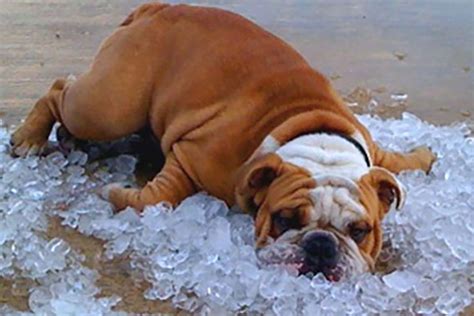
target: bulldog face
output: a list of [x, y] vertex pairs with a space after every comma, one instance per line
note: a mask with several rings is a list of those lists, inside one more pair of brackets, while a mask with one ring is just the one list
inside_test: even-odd
[[283, 161], [278, 155], [271, 153], [249, 164], [236, 191], [237, 201], [241, 208], [255, 215], [257, 247], [265, 247], [272, 238], [277, 242], [286, 242], [293, 245], [294, 253], [289, 261], [281, 263], [295, 266], [301, 274], [314, 274], [322, 272], [328, 280], [336, 281], [345, 276], [353, 275], [372, 270], [381, 249], [382, 241], [381, 221], [396, 198], [398, 207], [402, 205], [404, 193], [402, 188], [394, 176], [384, 169], [376, 167], [370, 168], [368, 173], [362, 176], [357, 183], [342, 177], [320, 177], [312, 175], [305, 169]]

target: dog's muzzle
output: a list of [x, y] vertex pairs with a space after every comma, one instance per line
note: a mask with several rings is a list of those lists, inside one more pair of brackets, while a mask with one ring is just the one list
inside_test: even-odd
[[339, 247], [339, 243], [335, 236], [330, 232], [319, 230], [314, 230], [306, 233], [298, 244], [304, 250], [304, 260], [298, 270], [300, 274], [312, 274], [323, 273], [328, 280], [333, 281], [338, 281], [342, 276], [342, 271], [339, 266], [341, 256]]
[[335, 234], [329, 231], [318, 229], [311, 229], [304, 232], [293, 230], [293, 232], [287, 232], [274, 242], [260, 250], [259, 257], [268, 264], [274, 264], [287, 266], [294, 271], [297, 271], [299, 275], [305, 275], [311, 277], [321, 272], [329, 281], [338, 281], [343, 277], [345, 264], [343, 262], [344, 257], [342, 254], [342, 249], [339, 241]]

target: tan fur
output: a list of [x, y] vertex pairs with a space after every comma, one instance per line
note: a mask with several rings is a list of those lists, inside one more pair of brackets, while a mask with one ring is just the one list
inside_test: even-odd
[[360, 197], [360, 201], [368, 212], [367, 220], [373, 229], [369, 235], [359, 247], [361, 251], [370, 256], [375, 260], [380, 252], [382, 245], [382, 233], [380, 225], [383, 219], [394, 201], [397, 207], [401, 207], [400, 203], [403, 195], [403, 188], [400, 187], [393, 175], [381, 168], [375, 168], [366, 175], [360, 179], [358, 185], [361, 192]]
[[[310, 67], [303, 57], [285, 42], [241, 16], [219, 9], [179, 5], [174, 6], [151, 2], [141, 6], [129, 15], [117, 30], [103, 42], [89, 70], [72, 83], [59, 79], [46, 95], [38, 101], [24, 123], [12, 136], [13, 152], [21, 156], [38, 152], [44, 144], [55, 121], [61, 122], [75, 137], [92, 140], [112, 140], [130, 134], [149, 124], [161, 143], [162, 149], [167, 157], [163, 170], [141, 190], [113, 187], [109, 193], [110, 201], [120, 209], [129, 205], [141, 210], [145, 205], [167, 200], [175, 204], [199, 190], [205, 190], [232, 205], [238, 199], [245, 208], [249, 197], [238, 197], [247, 189], [236, 190], [247, 176], [248, 160], [267, 136], [271, 135], [281, 144], [305, 133], [325, 130], [351, 135], [356, 131], [361, 133], [368, 145], [369, 153], [375, 165], [397, 172], [408, 169], [420, 169], [428, 171], [435, 157], [428, 149], [419, 149], [409, 154], [391, 153], [381, 150], [372, 140], [368, 131], [362, 126], [335, 92], [326, 78]], [[261, 196], [259, 205], [266, 209], [257, 215], [257, 229], [262, 235], [271, 233], [268, 218], [275, 203], [297, 208], [299, 204], [285, 200], [290, 193], [279, 183], [287, 180], [277, 177], [275, 183], [253, 192], [250, 199]], [[305, 186], [315, 183], [301, 179], [308, 176], [304, 171], [280, 162], [273, 163], [279, 166], [278, 176], [294, 177]], [[370, 192], [364, 195], [367, 204], [377, 208], [377, 196]], [[370, 242], [370, 249], [380, 249], [380, 235], [374, 235], [375, 240]], [[373, 221], [380, 222], [380, 216], [375, 211]]]

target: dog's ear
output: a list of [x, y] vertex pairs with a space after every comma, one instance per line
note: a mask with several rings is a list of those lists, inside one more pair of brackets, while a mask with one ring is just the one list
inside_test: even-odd
[[372, 167], [367, 175], [363, 176], [361, 180], [363, 182], [367, 182], [376, 192], [379, 200], [382, 204], [383, 209], [383, 213], [382, 215], [388, 212], [392, 203], [395, 202], [396, 209], [402, 208], [405, 202], [406, 191], [402, 183], [398, 181], [394, 174], [383, 168], [377, 167]]
[[243, 167], [238, 176], [235, 194], [237, 204], [245, 211], [252, 213], [254, 213], [258, 207], [254, 199], [257, 193], [263, 190], [271, 184], [274, 179], [278, 176], [283, 162], [279, 156], [273, 153], [269, 153], [252, 161]]
[[251, 164], [250, 169], [245, 178], [245, 182], [247, 186], [251, 189], [260, 189], [269, 185], [277, 176], [278, 170], [281, 165], [282, 161], [280, 157], [275, 154], [271, 153], [264, 156]]

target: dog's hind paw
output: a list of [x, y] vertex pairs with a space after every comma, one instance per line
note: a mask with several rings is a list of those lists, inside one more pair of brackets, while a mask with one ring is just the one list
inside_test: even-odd
[[430, 148], [426, 146], [421, 146], [413, 149], [410, 153], [416, 155], [421, 164], [421, 169], [427, 173], [429, 173], [434, 163], [437, 159], [437, 156], [432, 152], [431, 148]]
[[10, 139], [10, 144], [11, 148], [10, 151], [12, 156], [17, 157], [24, 157], [42, 154], [46, 146], [47, 142], [47, 137], [46, 139], [42, 136], [34, 134], [30, 132], [24, 127], [20, 127], [13, 133]]

